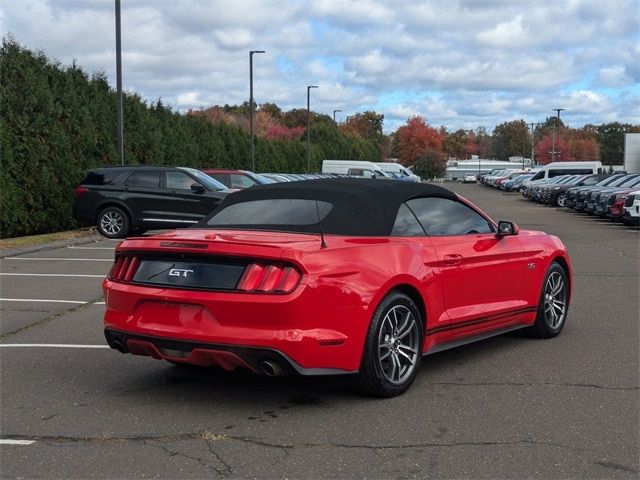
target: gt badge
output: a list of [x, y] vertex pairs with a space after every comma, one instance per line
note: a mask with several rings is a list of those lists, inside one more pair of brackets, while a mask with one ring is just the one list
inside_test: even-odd
[[532, 262], [530, 263], [528, 263], [527, 268], [531, 270], [531, 269], [535, 269], [536, 268], [536, 264]]
[[187, 278], [189, 274], [193, 273], [193, 270], [189, 269], [173, 268], [170, 270], [168, 275], [171, 276], [182, 277]]

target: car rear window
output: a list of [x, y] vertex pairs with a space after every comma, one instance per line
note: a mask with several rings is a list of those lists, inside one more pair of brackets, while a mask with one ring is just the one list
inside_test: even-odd
[[243, 202], [229, 205], [217, 212], [208, 220], [207, 225], [214, 227], [245, 227], [249, 226], [254, 228], [275, 229], [279, 226], [306, 226], [318, 224], [326, 217], [333, 207], [329, 202], [304, 199], [269, 199]]
[[160, 171], [156, 170], [135, 170], [133, 174], [127, 179], [126, 184], [130, 186], [136, 187], [149, 188], [155, 188], [159, 187], [160, 183]]
[[88, 171], [86, 176], [80, 184], [87, 185], [94, 185], [98, 186], [103, 185], [110, 185], [116, 182], [117, 179], [122, 176], [129, 173], [129, 170], [117, 169], [106, 169], [102, 170], [96, 170]]

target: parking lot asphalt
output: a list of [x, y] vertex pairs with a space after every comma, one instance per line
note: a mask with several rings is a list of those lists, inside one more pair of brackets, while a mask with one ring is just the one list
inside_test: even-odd
[[[228, 373], [213, 369], [176, 367], [153, 359], [120, 354], [103, 346], [101, 277], [108, 271], [116, 242], [106, 240], [78, 248], [63, 248], [0, 260], [0, 363], [1, 385], [0, 440], [2, 478], [362, 478], [637, 478], [639, 471], [639, 293], [640, 249], [638, 231], [563, 210], [532, 204], [513, 194], [506, 194], [474, 185], [449, 185], [495, 218], [515, 221], [522, 227], [556, 233], [569, 248], [575, 275], [572, 303], [564, 332], [553, 340], [537, 340], [515, 333], [426, 357], [414, 385], [404, 396], [385, 400], [364, 397], [352, 391], [350, 377], [307, 378], [297, 377], [265, 378], [242, 372]], [[62, 348], [43, 344], [75, 345], [80, 348]]]

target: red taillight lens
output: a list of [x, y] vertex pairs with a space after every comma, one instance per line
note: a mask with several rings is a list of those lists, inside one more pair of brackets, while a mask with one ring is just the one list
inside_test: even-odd
[[85, 187], [76, 187], [73, 192], [74, 198], [79, 198], [88, 192], [89, 192], [89, 189]]
[[127, 255], [125, 256], [117, 256], [115, 262], [109, 275], [110, 280], [122, 282], [130, 282], [132, 279], [140, 263], [140, 257]]
[[301, 275], [295, 268], [275, 265], [254, 264], [247, 266], [237, 286], [237, 290], [249, 292], [270, 293], [288, 293], [294, 290], [298, 285], [301, 279]]

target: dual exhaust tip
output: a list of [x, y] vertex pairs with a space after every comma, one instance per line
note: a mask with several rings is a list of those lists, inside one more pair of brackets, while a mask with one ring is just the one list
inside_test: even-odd
[[[285, 371], [281, 364], [276, 361], [269, 359], [265, 359], [259, 362], [260, 370], [266, 375], [272, 377], [284, 375]], [[116, 337], [112, 337], [109, 342], [111, 347], [123, 353], [127, 353], [130, 351], [125, 344], [120, 339]]]

